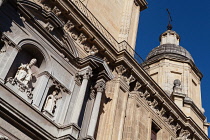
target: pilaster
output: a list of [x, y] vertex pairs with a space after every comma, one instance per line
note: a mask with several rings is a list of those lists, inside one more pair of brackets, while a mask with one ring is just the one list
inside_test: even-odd
[[81, 86], [79, 91], [78, 96], [75, 102], [74, 108], [72, 114], [71, 122], [75, 124], [79, 123], [78, 122], [79, 116], [82, 108], [83, 100], [84, 102], [85, 92], [86, 92], [89, 79], [92, 75], [92, 69], [89, 67], [87, 67], [83, 69], [79, 74], [80, 76], [81, 74], [83, 78]]
[[97, 81], [95, 87], [97, 92], [93, 108], [91, 116], [88, 130], [87, 135], [93, 137], [94, 135], [95, 130], [98, 118], [100, 105], [101, 103], [102, 94], [104, 90], [105, 86], [105, 81], [102, 79], [101, 79]]

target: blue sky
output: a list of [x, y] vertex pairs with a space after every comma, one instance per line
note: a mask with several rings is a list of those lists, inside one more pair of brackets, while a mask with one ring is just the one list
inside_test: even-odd
[[201, 1], [193, 0], [147, 0], [148, 4], [148, 9], [141, 12], [138, 33], [136, 48], [137, 53], [144, 59], [145, 59], [148, 53], [155, 47], [159, 46], [159, 35], [165, 31], [168, 22], [168, 18], [166, 10], [167, 7], [169, 9], [173, 20], [172, 24], [175, 31], [181, 36], [181, 40], [180, 45], [188, 50], [191, 54], [194, 59], [196, 65], [203, 74], [204, 76], [201, 82], [201, 89], [203, 106], [205, 110], [205, 114], [208, 118], [209, 123], [210, 121], [210, 96], [209, 98], [210, 91], [208, 87], [210, 87], [210, 58], [209, 60], [210, 52], [210, 0], [199, 0]]

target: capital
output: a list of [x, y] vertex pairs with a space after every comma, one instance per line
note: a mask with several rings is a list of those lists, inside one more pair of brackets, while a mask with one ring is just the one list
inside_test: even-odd
[[83, 76], [83, 79], [90, 79], [88, 78], [92, 77], [92, 71], [88, 69], [88, 71], [87, 69]]
[[84, 79], [90, 79], [88, 78], [92, 77], [92, 69], [90, 67], [86, 67], [82, 69], [79, 73], [80, 76]]
[[101, 79], [97, 81], [95, 87], [96, 91], [99, 92], [103, 92], [105, 88], [106, 83], [105, 82], [103, 79]]
[[122, 65], [120, 65], [115, 68], [115, 69], [117, 73], [117, 74], [121, 75], [125, 73], [126, 72], [126, 68]]

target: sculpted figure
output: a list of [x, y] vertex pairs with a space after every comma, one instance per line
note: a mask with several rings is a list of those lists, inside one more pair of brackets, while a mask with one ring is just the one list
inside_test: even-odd
[[14, 79], [18, 79], [17, 80], [25, 85], [28, 85], [29, 82], [32, 78], [32, 74], [31, 67], [36, 64], [37, 60], [35, 58], [31, 60], [29, 64], [21, 64], [21, 66], [19, 67]]
[[58, 99], [63, 98], [58, 96], [59, 92], [59, 89], [55, 89], [52, 93], [53, 94], [48, 95], [48, 96], [45, 103], [44, 107], [44, 111], [46, 111], [50, 113], [54, 114], [56, 107], [56, 103]]

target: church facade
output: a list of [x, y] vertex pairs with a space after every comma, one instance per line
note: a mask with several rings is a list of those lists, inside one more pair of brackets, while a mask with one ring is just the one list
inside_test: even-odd
[[0, 140], [46, 140], [165, 140], [208, 140], [208, 126], [202, 105], [200, 82], [202, 74], [195, 65], [192, 57], [188, 51], [179, 45], [180, 36], [170, 28], [160, 35], [160, 45], [152, 50], [148, 55], [146, 61], [142, 61], [135, 52], [137, 31], [140, 13], [147, 8], [147, 2], [142, 0], [39, 0], [0, 0], [0, 7], [0, 121]]

